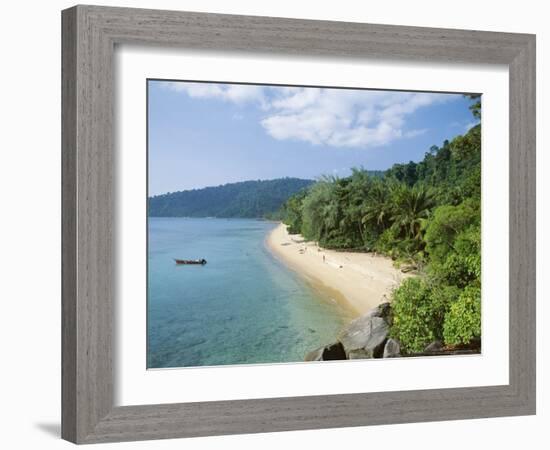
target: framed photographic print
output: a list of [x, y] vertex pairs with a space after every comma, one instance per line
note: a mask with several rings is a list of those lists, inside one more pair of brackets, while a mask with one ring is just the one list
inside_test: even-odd
[[168, 438], [531, 414], [535, 413], [535, 39], [532, 35], [85, 6], [63, 10], [63, 438], [79, 443]]

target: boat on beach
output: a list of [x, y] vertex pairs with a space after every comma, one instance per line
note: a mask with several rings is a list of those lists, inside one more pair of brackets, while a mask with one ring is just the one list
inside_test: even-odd
[[204, 265], [208, 262], [203, 258], [201, 259], [192, 260], [174, 259], [177, 266], [178, 265]]

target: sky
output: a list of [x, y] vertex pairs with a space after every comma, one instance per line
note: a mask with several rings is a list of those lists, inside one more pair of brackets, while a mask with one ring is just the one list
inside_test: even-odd
[[148, 80], [148, 148], [149, 196], [240, 181], [289, 177], [315, 179], [323, 175], [348, 176], [352, 167], [361, 167], [371, 170], [384, 170], [397, 163], [421, 160], [432, 145], [441, 145], [444, 140], [462, 134], [477, 123], [468, 108], [472, 102], [461, 94], [452, 94], [392, 91], [206, 83]]

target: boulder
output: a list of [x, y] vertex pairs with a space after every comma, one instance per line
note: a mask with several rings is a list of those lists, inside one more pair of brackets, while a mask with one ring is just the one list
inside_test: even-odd
[[360, 354], [364, 358], [377, 358], [382, 357], [385, 342], [389, 332], [389, 324], [382, 318], [368, 314], [354, 320], [339, 333], [338, 340], [342, 344], [346, 354], [350, 358], [352, 357], [357, 358]]
[[306, 361], [320, 361], [339, 360], [343, 360], [347, 359], [346, 354], [342, 345], [340, 342], [338, 342], [325, 346], [321, 347], [311, 352], [307, 353], [304, 359]]
[[352, 360], [353, 359], [371, 359], [375, 357], [373, 352], [372, 350], [368, 351], [364, 349], [359, 349], [357, 350], [353, 350], [348, 353], [348, 359]]
[[374, 317], [378, 317], [382, 318], [387, 319], [390, 317], [391, 313], [391, 305], [389, 302], [385, 302], [370, 310], [366, 313], [366, 316]]
[[386, 342], [383, 353], [383, 358], [390, 358], [399, 357], [400, 355], [400, 345], [398, 341], [392, 338], [391, 338], [386, 341]]
[[438, 340], [436, 340], [425, 347], [424, 352], [425, 353], [439, 352], [443, 350], [444, 347], [442, 342]]
[[333, 360], [346, 360], [346, 354], [343, 345], [339, 342], [326, 346], [323, 351], [322, 357], [324, 361]]
[[317, 349], [307, 353], [305, 356], [304, 361], [322, 361], [322, 355], [325, 347], [321, 347]]

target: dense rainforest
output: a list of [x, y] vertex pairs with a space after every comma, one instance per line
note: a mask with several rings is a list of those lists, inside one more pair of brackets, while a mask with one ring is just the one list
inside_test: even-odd
[[176, 192], [150, 197], [148, 203], [148, 215], [154, 217], [207, 217], [230, 218], [277, 218], [276, 214], [280, 209], [282, 204], [292, 195], [312, 185], [314, 181], [295, 178], [279, 178], [281, 179], [237, 182], [213, 187]]
[[[205, 217], [228, 218], [260, 218], [276, 220], [280, 220], [282, 212], [281, 207], [290, 197], [314, 184], [313, 180], [286, 177], [272, 180], [252, 180], [190, 190], [181, 191], [154, 196], [148, 199], [148, 215], [152, 217]], [[384, 172], [374, 170], [366, 172], [372, 177], [382, 177]]]
[[[408, 278], [393, 292], [392, 305], [393, 316], [390, 334], [399, 341], [404, 353], [421, 352], [428, 343], [438, 340], [448, 347], [480, 345], [481, 319], [481, 125], [476, 125], [465, 134], [430, 148], [421, 161], [394, 165], [380, 177], [373, 177], [363, 169], [355, 169], [351, 176], [345, 178], [325, 177], [292, 196], [281, 208], [281, 216], [290, 233], [299, 233], [327, 248], [374, 252], [390, 256], [396, 264], [414, 268], [419, 276]], [[481, 106], [478, 97], [473, 97], [472, 112], [479, 119]]]

